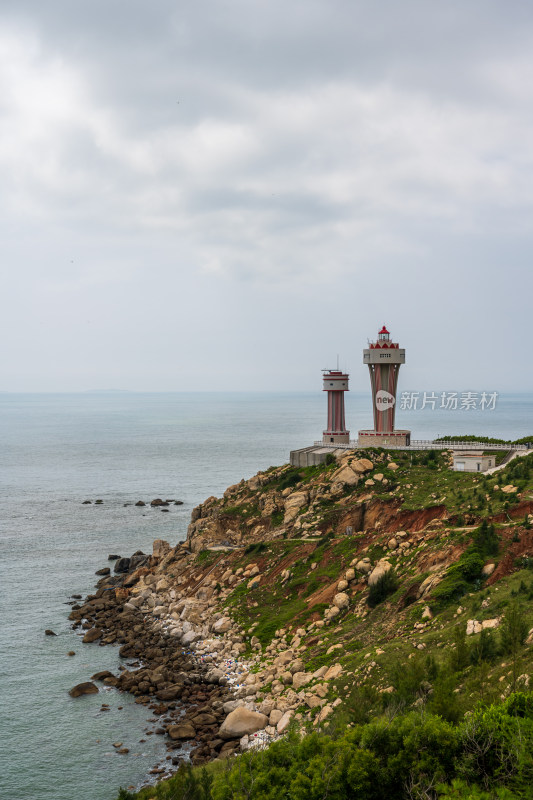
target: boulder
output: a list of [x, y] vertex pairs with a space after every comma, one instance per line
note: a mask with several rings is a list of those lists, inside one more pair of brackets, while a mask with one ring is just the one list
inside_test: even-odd
[[299, 513], [300, 509], [307, 505], [309, 497], [307, 492], [294, 492], [287, 497], [285, 501], [284, 508], [285, 512], [284, 517], [284, 524], [293, 521]]
[[48, 636], [57, 636], [57, 635], [54, 631], [50, 629], [46, 629], [45, 631], [45, 635]]
[[226, 632], [231, 628], [232, 624], [232, 620], [228, 617], [222, 617], [215, 621], [212, 627], [213, 631], [218, 634], [222, 634]]
[[312, 674], [304, 672], [298, 672], [293, 674], [293, 687], [296, 692], [302, 687], [308, 684], [312, 679]]
[[171, 725], [167, 730], [168, 735], [173, 741], [180, 740], [191, 739], [196, 735], [196, 731], [194, 726], [190, 722], [186, 722], [175, 725]]
[[183, 689], [183, 684], [177, 683], [178, 684], [173, 684], [164, 689], [162, 689], [156, 693], [156, 697], [160, 700], [164, 702], [172, 701], [180, 697], [181, 693]]
[[358, 483], [360, 479], [360, 475], [355, 472], [350, 466], [346, 465], [336, 471], [331, 477], [331, 482], [334, 483], [339, 482], [345, 485], [354, 486]]
[[335, 679], [341, 675], [343, 670], [341, 664], [337, 663], [329, 668], [325, 674], [323, 679], [328, 680]]
[[187, 646], [191, 644], [201, 638], [201, 634], [192, 630], [183, 635], [181, 640], [183, 645]]
[[75, 686], [69, 690], [69, 695], [74, 698], [76, 698], [83, 695], [94, 694], [98, 693], [99, 690], [95, 684], [91, 682], [84, 682]]
[[417, 598], [419, 599], [426, 596], [430, 592], [433, 587], [439, 583], [442, 579], [442, 575], [435, 574], [429, 576], [422, 582], [418, 588], [417, 593]]
[[166, 540], [158, 539], [153, 540], [153, 556], [156, 558], [161, 558], [168, 554], [171, 549], [170, 544]]
[[494, 629], [500, 626], [500, 618], [494, 618], [492, 619], [484, 620], [482, 623], [482, 629]]
[[126, 557], [117, 559], [114, 566], [114, 572], [118, 574], [121, 573], [127, 573], [130, 568], [130, 563], [131, 559]]
[[283, 715], [279, 721], [276, 726], [277, 733], [281, 735], [285, 732], [289, 725], [294, 712], [293, 710], [287, 710]]
[[494, 563], [490, 563], [485, 565], [482, 569], [482, 576], [484, 577], [488, 577], [494, 572], [495, 568], [495, 564]]
[[96, 673], [91, 676], [91, 680], [95, 680], [102, 681], [107, 678], [111, 678], [114, 677], [112, 672], [108, 670], [104, 670]]
[[144, 501], [140, 500], [135, 503], [135, 506], [139, 507], [143, 507], [147, 504]]
[[389, 562], [381, 560], [372, 571], [368, 579], [368, 585], [371, 586], [375, 585], [386, 573], [392, 569], [392, 566]]
[[466, 635], [471, 635], [476, 634], [481, 632], [482, 628], [482, 624], [476, 620], [467, 620]]
[[238, 707], [227, 716], [219, 729], [218, 736], [223, 739], [227, 739], [240, 738], [247, 734], [251, 734], [263, 729], [268, 723], [268, 717], [264, 714], [252, 711], [242, 707]]
[[349, 605], [349, 596], [343, 592], [339, 592], [334, 596], [333, 601], [334, 605], [341, 610], [346, 609]]
[[192, 719], [192, 723], [197, 727], [200, 727], [217, 724], [217, 718], [212, 714], [206, 712], [202, 712], [195, 715]]
[[347, 587], [348, 589], [348, 581], [343, 579], [338, 582], [337, 587], [337, 591], [339, 592], [343, 592]]
[[372, 568], [371, 562], [369, 558], [365, 558], [358, 561], [355, 566], [356, 570], [364, 574], [368, 574], [371, 572]]
[[273, 709], [270, 713], [269, 720], [269, 724], [272, 726], [276, 726], [278, 722], [279, 722], [283, 715], [282, 711], [276, 708], [277, 709]]
[[359, 473], [364, 473], [370, 471], [374, 468], [373, 462], [366, 458], [362, 458], [357, 460], [351, 464], [351, 468], [354, 472]]
[[89, 643], [93, 642], [102, 637], [103, 633], [102, 629], [96, 628], [92, 628], [87, 631], [82, 640], [85, 643]]

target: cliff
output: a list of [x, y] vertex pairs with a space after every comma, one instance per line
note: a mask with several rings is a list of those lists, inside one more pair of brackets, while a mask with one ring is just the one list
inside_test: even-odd
[[[156, 541], [152, 557], [125, 575], [101, 580], [93, 604], [107, 591], [107, 606], [89, 616], [86, 608], [73, 612], [75, 623], [89, 619], [88, 628], [99, 626], [101, 641], [120, 642], [124, 658], [141, 658], [148, 664], [141, 676], [107, 676], [108, 683], [135, 692], [142, 701], [170, 703], [178, 700], [187, 710], [179, 731], [173, 718], [163, 724], [171, 751], [188, 739], [195, 742], [191, 762], [198, 764], [276, 740], [294, 725], [302, 729], [322, 730], [371, 718], [394, 706], [423, 707], [459, 719], [482, 697], [498, 698], [527, 685], [533, 662], [533, 572], [533, 454], [518, 460], [490, 477], [449, 471], [449, 454], [350, 452], [326, 465], [301, 469], [285, 466], [268, 470], [227, 489], [222, 498], [209, 498], [194, 510], [185, 543], [174, 546]], [[519, 605], [522, 624], [519, 648], [510, 651], [504, 634], [510, 624], [510, 608]], [[195, 681], [184, 677], [183, 654]], [[150, 637], [151, 655], [141, 632]]]

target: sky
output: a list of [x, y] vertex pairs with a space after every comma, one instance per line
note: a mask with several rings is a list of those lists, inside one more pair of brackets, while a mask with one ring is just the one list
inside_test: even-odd
[[209, 390], [320, 391], [322, 369], [337, 365], [350, 372], [352, 390], [370, 388], [361, 351], [384, 323], [407, 353], [399, 384], [403, 390], [533, 391], [530, 326], [533, 291], [533, 4], [517, 0], [449, 0], [445, 3], [425, 0], [205, 0], [197, 2], [161, 0], [0, 0], [0, 180], [2, 391], [200, 391]]

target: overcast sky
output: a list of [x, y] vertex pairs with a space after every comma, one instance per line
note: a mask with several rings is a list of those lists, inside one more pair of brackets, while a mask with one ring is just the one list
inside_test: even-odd
[[167, 0], [0, 0], [0, 208], [2, 281], [0, 331], [4, 353], [0, 389], [10, 391], [278, 389], [320, 390], [321, 369], [339, 364], [350, 371], [352, 389], [367, 390], [369, 382], [360, 351], [385, 322], [408, 355], [400, 376], [402, 389], [533, 391], [531, 312], [533, 296], [533, 4], [517, 0], [378, 0], [205, 0], [174, 2]]

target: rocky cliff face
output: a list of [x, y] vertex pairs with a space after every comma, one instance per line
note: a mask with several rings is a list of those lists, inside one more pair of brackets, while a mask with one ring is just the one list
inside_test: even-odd
[[212, 497], [194, 509], [187, 536], [187, 543], [193, 552], [218, 545], [243, 546], [266, 539], [285, 538], [310, 538], [330, 532], [343, 533], [349, 527], [358, 532], [375, 529], [392, 531], [403, 525], [412, 529], [421, 529], [433, 519], [447, 519], [447, 512], [445, 506], [437, 505], [424, 509], [423, 513], [402, 511], [395, 474], [398, 467], [389, 456], [381, 454], [373, 461], [350, 450], [333, 464], [323, 467], [298, 470], [286, 466], [259, 473], [249, 480], [228, 488], [221, 499]]

